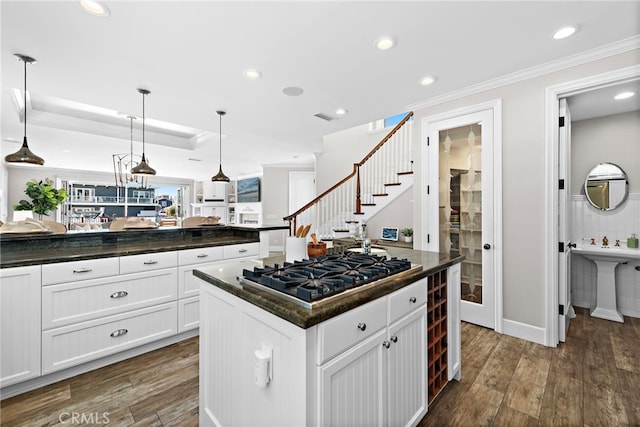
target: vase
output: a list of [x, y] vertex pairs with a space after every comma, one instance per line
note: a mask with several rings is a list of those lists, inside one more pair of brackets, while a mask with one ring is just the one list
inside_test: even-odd
[[411, 243], [413, 240], [413, 236], [404, 236], [404, 241], [407, 243]]

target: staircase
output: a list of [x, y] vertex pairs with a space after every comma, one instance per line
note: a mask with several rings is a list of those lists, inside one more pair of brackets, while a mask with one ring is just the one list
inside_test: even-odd
[[412, 137], [412, 120], [413, 112], [409, 112], [362, 160], [354, 165], [351, 173], [301, 208], [282, 219], [289, 222], [290, 235], [294, 234], [296, 229], [305, 224], [316, 224], [315, 233], [322, 238], [332, 237], [334, 233], [356, 229], [360, 223], [371, 218], [400, 195], [413, 186], [413, 165], [411, 145]]

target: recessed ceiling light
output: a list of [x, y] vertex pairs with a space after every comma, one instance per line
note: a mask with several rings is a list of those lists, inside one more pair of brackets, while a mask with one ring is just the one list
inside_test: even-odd
[[243, 76], [248, 79], [257, 79], [261, 77], [261, 72], [255, 69], [247, 69], [242, 71], [243, 75]]
[[424, 76], [420, 81], [420, 85], [425, 86], [427, 86], [433, 84], [435, 81], [435, 77], [429, 76]]
[[304, 92], [302, 88], [296, 87], [285, 87], [282, 92], [286, 95], [291, 96], [300, 96]]
[[580, 26], [574, 25], [570, 25], [572, 26], [568, 26], [561, 28], [554, 33], [553, 38], [557, 40], [563, 39], [568, 37], [572, 35], [578, 31], [579, 27]]
[[614, 97], [615, 100], [623, 100], [634, 96], [636, 94], [633, 92], [622, 92]]
[[383, 36], [385, 37], [378, 38], [374, 43], [375, 47], [380, 50], [386, 50], [390, 49], [395, 46], [396, 42], [394, 38], [389, 36]]
[[342, 108], [338, 108], [335, 112], [336, 115], [345, 115], [348, 111], [346, 109]]
[[106, 17], [110, 16], [110, 11], [108, 7], [102, 2], [97, 0], [80, 0], [80, 4], [84, 10], [91, 14], [95, 16]]

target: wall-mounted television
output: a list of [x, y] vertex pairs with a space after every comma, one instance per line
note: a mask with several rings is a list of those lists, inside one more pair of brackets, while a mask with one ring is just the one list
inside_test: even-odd
[[260, 191], [260, 177], [250, 177], [252, 178], [239, 179], [237, 182], [237, 203], [251, 203], [260, 202], [261, 198]]

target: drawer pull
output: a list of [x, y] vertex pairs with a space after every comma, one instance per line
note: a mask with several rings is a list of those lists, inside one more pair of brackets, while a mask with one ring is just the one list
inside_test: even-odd
[[115, 299], [116, 298], [120, 298], [125, 297], [129, 294], [128, 293], [127, 291], [117, 291], [110, 295], [110, 297]]
[[390, 342], [385, 340], [382, 344], [385, 349], [388, 349], [390, 346]]
[[398, 339], [398, 337], [394, 335], [395, 336], [391, 336], [390, 339], [392, 342], [397, 343]]
[[128, 330], [126, 329], [119, 329], [114, 331], [109, 335], [112, 337], [117, 337], [122, 336], [128, 333]]
[[197, 255], [197, 258], [204, 258], [208, 257], [208, 254], [201, 254]]
[[75, 270], [74, 268], [73, 273], [75, 274], [88, 273], [92, 271], [92, 269], [88, 268], [83, 268]]
[[362, 331], [365, 331], [366, 329], [366, 323], [358, 323], [357, 327]]
[[154, 265], [158, 263], [158, 261], [152, 260], [148, 260], [150, 261], [146, 261], [145, 260], [144, 265]]
[[408, 300], [412, 303], [416, 303], [417, 300], [416, 297], [412, 297]]
[[245, 248], [241, 249], [240, 248], [239, 253], [241, 253], [247, 252], [247, 249], [243, 249]]

